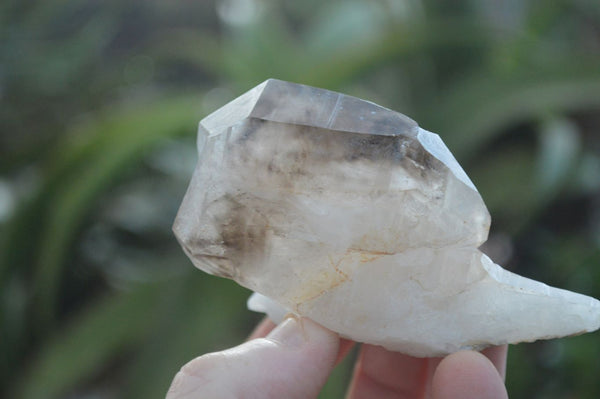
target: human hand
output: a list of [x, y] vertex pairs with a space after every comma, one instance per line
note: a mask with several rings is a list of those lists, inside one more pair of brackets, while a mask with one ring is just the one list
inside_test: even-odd
[[[316, 398], [333, 368], [349, 352], [353, 342], [339, 338], [336, 334], [307, 319], [289, 318], [276, 327], [270, 320], [263, 321], [251, 336], [249, 341], [230, 349], [201, 356], [187, 363], [175, 377], [167, 394], [167, 399], [244, 398], [250, 399], [267, 398]], [[384, 398], [483, 399], [509, 398], [503, 383], [507, 351], [506, 346], [489, 348], [480, 353], [472, 351], [459, 352], [443, 358], [416, 358], [386, 350], [381, 347], [363, 344], [356, 365], [346, 399]]]

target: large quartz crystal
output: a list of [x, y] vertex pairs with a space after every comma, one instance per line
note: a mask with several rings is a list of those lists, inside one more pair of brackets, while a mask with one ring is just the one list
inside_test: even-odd
[[414, 121], [401, 114], [360, 99], [321, 89], [270, 79], [200, 121], [198, 142], [199, 162], [175, 222], [174, 231], [189, 258], [199, 268], [211, 274], [230, 278], [258, 293], [248, 301], [251, 308], [268, 312], [274, 319], [288, 312], [308, 317], [345, 337], [417, 356], [439, 356], [463, 349], [478, 349], [492, 345], [558, 337], [596, 330], [600, 327], [600, 301], [515, 275], [495, 264], [477, 248], [486, 240], [491, 219], [480, 194], [437, 134], [421, 129]]

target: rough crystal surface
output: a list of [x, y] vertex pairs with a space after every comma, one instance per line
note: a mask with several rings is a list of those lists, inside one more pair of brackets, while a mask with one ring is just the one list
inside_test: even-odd
[[277, 318], [288, 312], [304, 315], [349, 338], [417, 356], [437, 356], [465, 349], [563, 336], [599, 329], [600, 325], [600, 301], [515, 275], [495, 264], [477, 248], [486, 240], [491, 219], [480, 194], [437, 134], [421, 129], [414, 121], [401, 114], [360, 99], [321, 89], [270, 79], [200, 121], [198, 140], [199, 161], [175, 222], [174, 231], [186, 253], [200, 270], [232, 279], [258, 293], [249, 300], [249, 306]]

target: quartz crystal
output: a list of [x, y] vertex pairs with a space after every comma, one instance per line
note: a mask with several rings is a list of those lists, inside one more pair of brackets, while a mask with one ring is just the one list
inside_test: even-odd
[[308, 317], [347, 338], [416, 356], [440, 356], [463, 349], [480, 349], [487, 346], [557, 337], [597, 330], [600, 325], [600, 302], [587, 296], [548, 286], [503, 270], [478, 249], [488, 236], [490, 216], [478, 191], [438, 135], [424, 130], [410, 118], [367, 101], [321, 89], [270, 79], [201, 120], [198, 138], [199, 161], [174, 225], [174, 231], [186, 254], [198, 268], [215, 275], [228, 277], [257, 293], [248, 301], [251, 309], [268, 312], [275, 320], [288, 312]]

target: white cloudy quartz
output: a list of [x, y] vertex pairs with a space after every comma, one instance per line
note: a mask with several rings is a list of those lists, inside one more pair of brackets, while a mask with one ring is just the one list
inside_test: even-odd
[[251, 298], [248, 305], [277, 319], [290, 311], [310, 318], [345, 337], [417, 356], [439, 356], [463, 349], [557, 337], [597, 330], [600, 326], [600, 302], [592, 298], [552, 287], [505, 271], [477, 249], [487, 238], [491, 219], [480, 194], [438, 135], [422, 129], [410, 118], [372, 103], [331, 91], [270, 79], [200, 121], [198, 141], [199, 161], [174, 225], [175, 234], [195, 266], [209, 273], [230, 278], [260, 294]]

